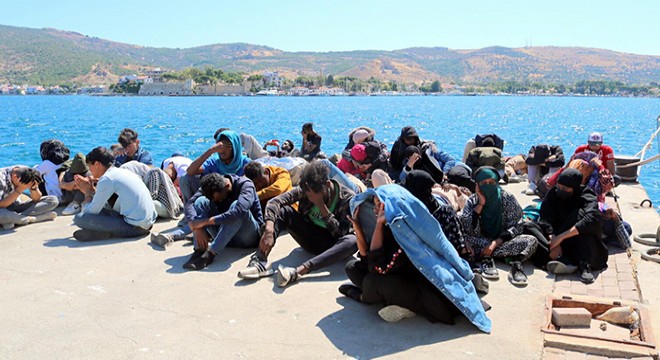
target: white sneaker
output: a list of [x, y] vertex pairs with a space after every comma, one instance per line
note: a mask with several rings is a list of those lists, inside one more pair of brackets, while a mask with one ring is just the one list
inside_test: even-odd
[[80, 212], [81, 210], [81, 205], [75, 202], [71, 202], [62, 212], [62, 215], [67, 216], [74, 215]]
[[381, 318], [386, 321], [392, 323], [397, 322], [405, 318], [410, 318], [415, 316], [414, 312], [406, 308], [396, 305], [390, 305], [381, 309], [378, 313]]
[[535, 195], [536, 185], [532, 183], [532, 184], [529, 185], [525, 192], [526, 195]]

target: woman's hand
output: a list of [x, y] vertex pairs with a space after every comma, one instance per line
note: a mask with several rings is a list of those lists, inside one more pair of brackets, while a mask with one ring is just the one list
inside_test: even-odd
[[491, 257], [493, 253], [498, 246], [498, 241], [496, 240], [492, 240], [491, 243], [482, 250], [482, 257]]

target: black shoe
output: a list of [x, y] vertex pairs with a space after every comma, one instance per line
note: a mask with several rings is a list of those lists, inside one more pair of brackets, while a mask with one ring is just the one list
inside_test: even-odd
[[579, 271], [580, 275], [580, 281], [585, 284], [590, 284], [594, 282], [595, 280], [593, 275], [591, 272], [590, 264], [583, 264], [580, 266], [581, 270]]
[[85, 229], [81, 229], [74, 232], [73, 236], [77, 241], [84, 242], [104, 240], [110, 239], [112, 236], [112, 234], [108, 232], [95, 231]]
[[489, 284], [484, 278], [482, 274], [478, 273], [474, 273], [474, 277], [472, 281], [473, 284], [477, 292], [483, 294], [488, 294], [489, 290]]
[[340, 293], [347, 297], [359, 302], [361, 302], [362, 290], [355, 286], [350, 284], [342, 284], [338, 289]]
[[519, 286], [525, 286], [528, 284], [528, 280], [523, 270], [522, 264], [518, 261], [513, 261], [515, 262], [511, 262], [511, 268], [508, 277], [509, 281], [514, 285]]
[[183, 268], [188, 269], [195, 270], [191, 267], [192, 265], [191, 264], [202, 256], [206, 251], [207, 250], [201, 249], [195, 249], [193, 253], [189, 259], [185, 264], [184, 262]]
[[186, 269], [195, 270], [201, 270], [205, 268], [213, 262], [215, 256], [211, 251], [207, 250], [198, 258], [193, 260], [188, 264], [190, 266]]
[[489, 280], [499, 280], [499, 274], [497, 268], [495, 267], [494, 260], [491, 258], [483, 258], [481, 264], [481, 272], [484, 278], [488, 279]]

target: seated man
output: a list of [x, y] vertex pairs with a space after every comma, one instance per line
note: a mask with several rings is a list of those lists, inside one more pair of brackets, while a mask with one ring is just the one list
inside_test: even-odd
[[[35, 169], [24, 166], [12, 166], [10, 167], [0, 168], [0, 224], [5, 229], [10, 229], [17, 225], [25, 225], [30, 223], [54, 219], [57, 215], [52, 210], [58, 206], [58, 201], [56, 196], [42, 196], [39, 186], [43, 180], [39, 172]], [[20, 203], [19, 197], [24, 191], [29, 189], [30, 195], [30, 201]]]
[[115, 160], [115, 166], [119, 167], [125, 163], [134, 160], [153, 167], [153, 161], [150, 153], [140, 147], [140, 141], [138, 138], [138, 133], [129, 128], [124, 128], [121, 132], [117, 140], [121, 145], [123, 149], [123, 155], [117, 156]]
[[211, 173], [226, 174], [234, 174], [240, 176], [244, 175], [244, 167], [251, 161], [245, 154], [244, 156], [240, 137], [236, 132], [225, 129], [219, 129], [214, 138], [216, 143], [193, 161], [186, 170], [186, 175], [180, 179], [180, 185], [183, 199], [186, 203], [200, 187], [200, 179], [197, 175], [206, 175]]
[[245, 166], [245, 176], [253, 182], [261, 205], [262, 211], [265, 210], [267, 202], [271, 199], [292, 189], [291, 177], [288, 171], [284, 168], [273, 166], [264, 166], [258, 162], [254, 161]]
[[40, 184], [40, 189], [44, 194], [56, 196], [59, 202], [62, 200], [62, 190], [59, 185], [59, 176], [63, 171], [61, 168], [64, 163], [69, 159], [70, 151], [62, 141], [54, 139], [41, 142], [40, 151], [42, 162], [35, 166], [43, 178], [44, 182]]
[[505, 172], [508, 177], [510, 182], [514, 183], [520, 182], [521, 176], [527, 174], [528, 170], [528, 166], [526, 163], [527, 156], [523, 154], [517, 154], [519, 155], [505, 157]]
[[60, 184], [63, 194], [61, 204], [68, 204], [66, 208], [62, 211], [62, 215], [74, 215], [80, 212], [85, 196], [78, 188], [75, 182], [75, 176], [77, 175], [87, 177], [91, 175], [85, 159], [85, 154], [79, 153], [74, 156], [69, 169], [65, 172], [60, 173], [59, 178]]
[[[263, 223], [263, 218], [259, 202], [253, 182], [245, 177], [230, 174], [222, 175], [215, 173], [211, 173], [202, 178], [200, 190], [190, 199], [185, 208], [187, 218], [192, 219], [189, 224], [194, 234], [195, 249], [193, 254], [183, 267], [190, 270], [200, 270], [212, 263], [216, 255], [227, 246], [242, 247], [256, 247], [259, 242], [259, 228]], [[214, 241], [209, 247], [212, 236]]]
[[[92, 175], [93, 179], [80, 176], [75, 177], [76, 186], [85, 194], [82, 211], [74, 217], [74, 224], [82, 229], [74, 232], [73, 237], [79, 241], [90, 241], [108, 239], [113, 237], [126, 238], [142, 236], [147, 234], [157, 219], [154, 203], [148, 190], [141, 178], [128, 170], [113, 166], [114, 157], [110, 151], [104, 147], [97, 147], [86, 155], [86, 162]], [[98, 183], [94, 184], [93, 180], [98, 178]]]
[[479, 168], [483, 166], [489, 166], [495, 168], [501, 178], [508, 182], [508, 177], [504, 171], [504, 163], [502, 155], [502, 150], [496, 146], [495, 141], [490, 137], [486, 137], [482, 142], [481, 146], [478, 146], [469, 151], [465, 164], [471, 168], [472, 172], [474, 172]]
[[[293, 141], [288, 139], [283, 142], [281, 147], [278, 140], [273, 140], [267, 141], [264, 145], [262, 149], [268, 153], [268, 156], [276, 157], [279, 158], [292, 156], [292, 153], [296, 150]], [[268, 146], [274, 146], [276, 150], [268, 150]]]
[[532, 146], [529, 151], [527, 158], [524, 162], [527, 164], [529, 185], [526, 191], [526, 195], [534, 195], [536, 191], [538, 181], [547, 173], [551, 176], [557, 172], [560, 168], [564, 166], [565, 160], [562, 148], [557, 145], [550, 146], [545, 144]]
[[[256, 279], [273, 273], [267, 258], [280, 232], [285, 229], [301, 247], [316, 256], [295, 268], [279, 265], [277, 281], [278, 287], [284, 287], [299, 280], [301, 276], [334, 263], [354, 254], [357, 250], [355, 234], [350, 233], [352, 223], [348, 220], [350, 200], [355, 196], [353, 192], [328, 177], [328, 167], [317, 161], [313, 161], [302, 170], [300, 186], [269, 201], [265, 213], [265, 229], [260, 241], [258, 250], [251, 258], [247, 268], [238, 273], [238, 278], [249, 279]], [[299, 206], [297, 210], [292, 206], [298, 202]]]
[[313, 123], [309, 122], [303, 125], [301, 133], [303, 138], [300, 156], [306, 160], [311, 161], [317, 158], [323, 158], [324, 156], [321, 150], [322, 137], [313, 129]]
[[170, 157], [164, 160], [161, 165], [161, 169], [168, 175], [178, 190], [179, 188], [179, 182], [180, 178], [187, 174], [185, 173], [192, 162], [192, 160], [184, 156], [180, 153], [176, 152]]
[[609, 146], [603, 144], [603, 137], [601, 133], [597, 132], [592, 132], [588, 138], [588, 144], [579, 146], [575, 151], [573, 157], [576, 154], [586, 151], [591, 151], [597, 154], [600, 161], [605, 168], [609, 170], [610, 174], [614, 176], [616, 174], [615, 170], [614, 155], [613, 149]]

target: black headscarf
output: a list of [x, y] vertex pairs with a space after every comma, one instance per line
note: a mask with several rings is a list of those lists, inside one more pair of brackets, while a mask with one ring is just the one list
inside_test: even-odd
[[405, 188], [410, 192], [426, 206], [428, 210], [432, 213], [439, 207], [439, 203], [432, 194], [432, 189], [435, 184], [435, 182], [429, 173], [421, 170], [413, 170], [406, 176], [404, 188]]
[[578, 196], [581, 191], [581, 185], [583, 180], [583, 176], [581, 172], [576, 169], [572, 168], [567, 168], [558, 176], [557, 183], [571, 188], [574, 190], [574, 195], [577, 194]]
[[[567, 168], [558, 176], [557, 183], [562, 185], [573, 189], [573, 192], [571, 196], [563, 199], [559, 194], [558, 195], [559, 200], [565, 203], [568, 202], [572, 202], [580, 199], [582, 192], [582, 185], [583, 176], [579, 170], [572, 168]], [[556, 193], [558, 193], [561, 191], [556, 185], [554, 189]]]

